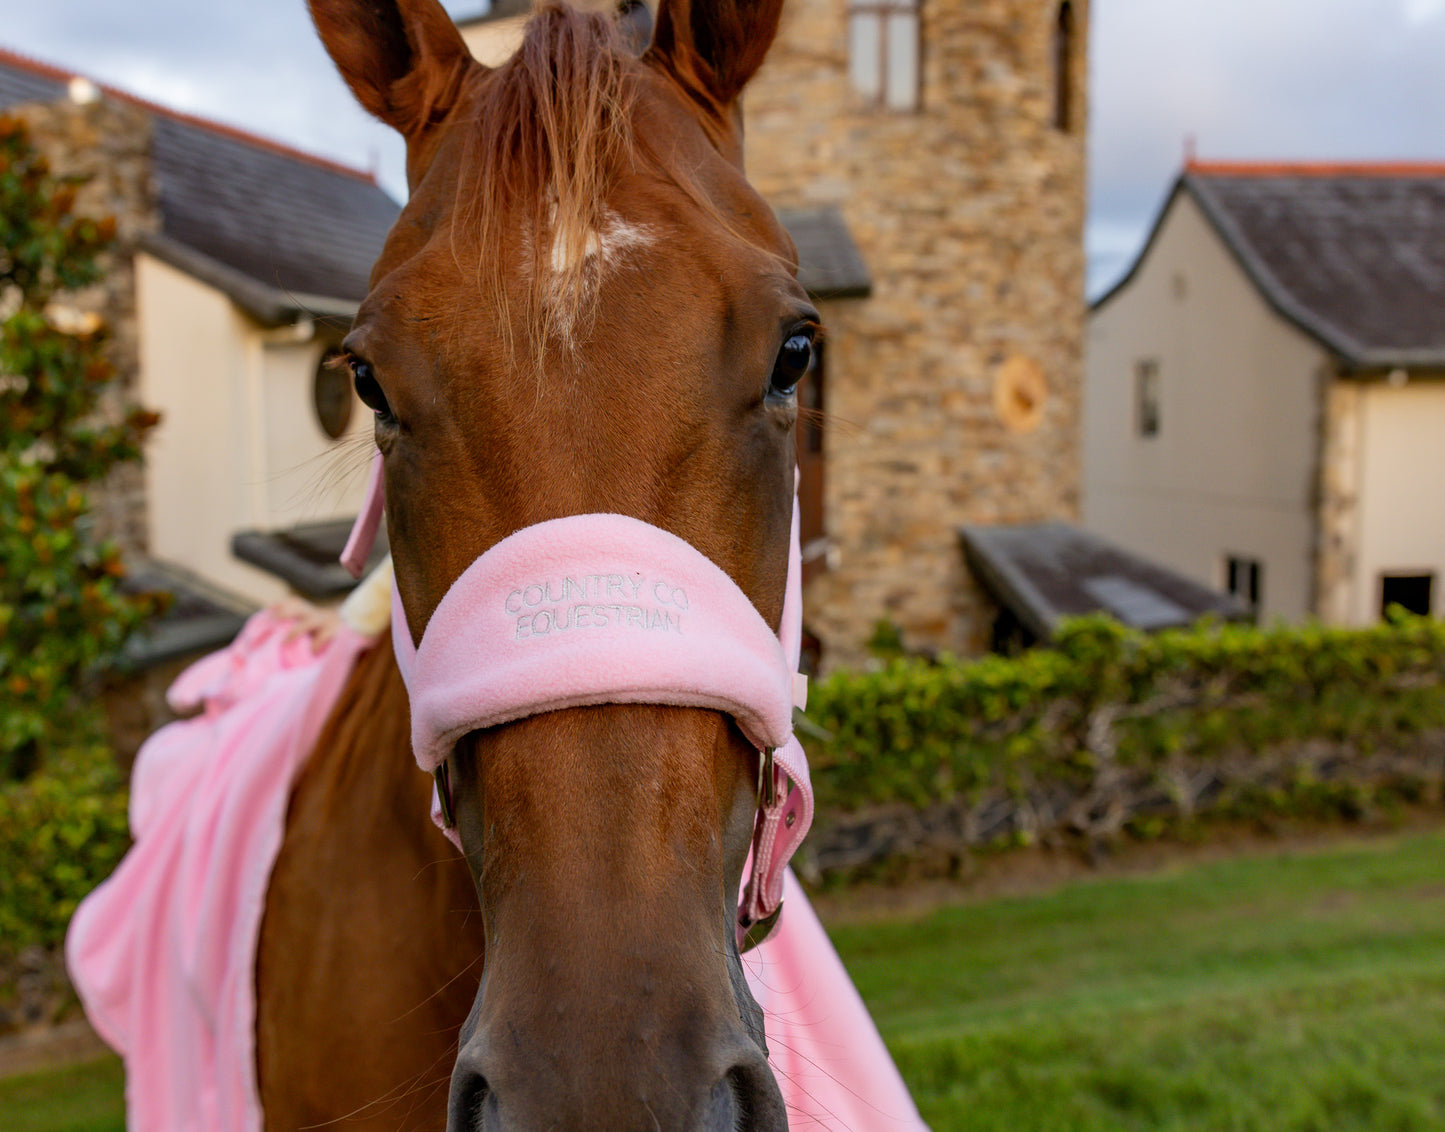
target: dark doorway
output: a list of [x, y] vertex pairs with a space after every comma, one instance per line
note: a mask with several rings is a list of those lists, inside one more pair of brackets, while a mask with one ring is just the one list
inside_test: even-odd
[[798, 389], [799, 411], [796, 437], [797, 459], [801, 475], [799, 488], [800, 540], [803, 552], [803, 580], [805, 585], [814, 576], [826, 569], [824, 509], [825, 461], [824, 417], [826, 396], [826, 347], [820, 342], [815, 347], [814, 366]]

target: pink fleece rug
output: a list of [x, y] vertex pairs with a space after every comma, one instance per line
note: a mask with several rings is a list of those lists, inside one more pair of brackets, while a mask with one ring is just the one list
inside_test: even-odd
[[289, 791], [357, 657], [372, 641], [343, 626], [318, 656], [307, 639], [283, 640], [291, 624], [264, 612], [252, 617], [231, 647], [193, 665], [173, 684], [168, 697], [178, 711], [202, 706], [201, 714], [158, 730], [141, 749], [133, 772], [130, 817], [134, 845], [113, 874], [80, 904], [66, 937], [68, 968], [93, 1026], [125, 1058], [127, 1128], [136, 1132], [258, 1132], [262, 1127], [254, 1070], [254, 954], [269, 876], [281, 842]]
[[[269, 875], [281, 842], [289, 791], [359, 653], [372, 641], [346, 627], [317, 655], [306, 641], [283, 642], [289, 623], [265, 612], [254, 616], [231, 647], [191, 666], [172, 687], [169, 698], [180, 709], [203, 706], [200, 716], [162, 728], [142, 747], [133, 776], [130, 818], [135, 845], [114, 873], [81, 904], [70, 926], [66, 952], [73, 980], [95, 1030], [125, 1059], [127, 1127], [133, 1132], [260, 1132], [263, 1126], [254, 1069], [254, 955]], [[822, 1128], [852, 1132], [927, 1132], [841, 961], [790, 874], [786, 908], [773, 937], [743, 959], [750, 983], [766, 1012], [770, 1055], [795, 1129]]]

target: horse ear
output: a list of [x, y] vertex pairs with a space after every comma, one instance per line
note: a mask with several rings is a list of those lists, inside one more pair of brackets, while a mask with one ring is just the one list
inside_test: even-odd
[[661, 0], [650, 55], [690, 89], [708, 96], [722, 108], [732, 104], [761, 65], [776, 34], [783, 0]]
[[308, 0], [313, 22], [332, 60], [362, 106], [410, 140], [444, 118], [458, 98], [463, 77], [476, 64], [451, 18], [437, 0]]

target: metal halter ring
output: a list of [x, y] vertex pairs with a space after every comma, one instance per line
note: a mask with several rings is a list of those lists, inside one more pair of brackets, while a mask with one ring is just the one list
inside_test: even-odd
[[739, 948], [739, 954], [746, 953], [759, 945], [771, 934], [782, 912], [783, 902], [780, 901], [777, 907], [767, 916], [746, 926]]
[[777, 800], [776, 780], [774, 754], [775, 748], [770, 747], [762, 749], [759, 765], [759, 780], [757, 792], [760, 806], [764, 808], [770, 808], [776, 804]]
[[434, 776], [443, 826], [447, 829], [454, 829], [456, 824], [449, 779], [449, 760], [443, 760], [435, 769]]

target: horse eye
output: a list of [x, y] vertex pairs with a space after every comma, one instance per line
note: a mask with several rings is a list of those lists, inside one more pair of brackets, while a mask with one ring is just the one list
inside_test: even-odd
[[354, 361], [352, 365], [353, 381], [358, 397], [376, 416], [382, 423], [393, 423], [395, 417], [370, 364], [362, 361]]
[[811, 369], [814, 356], [814, 343], [811, 335], [801, 330], [790, 335], [779, 351], [770, 381], [770, 393], [780, 397], [787, 397], [792, 395], [801, 381]]

